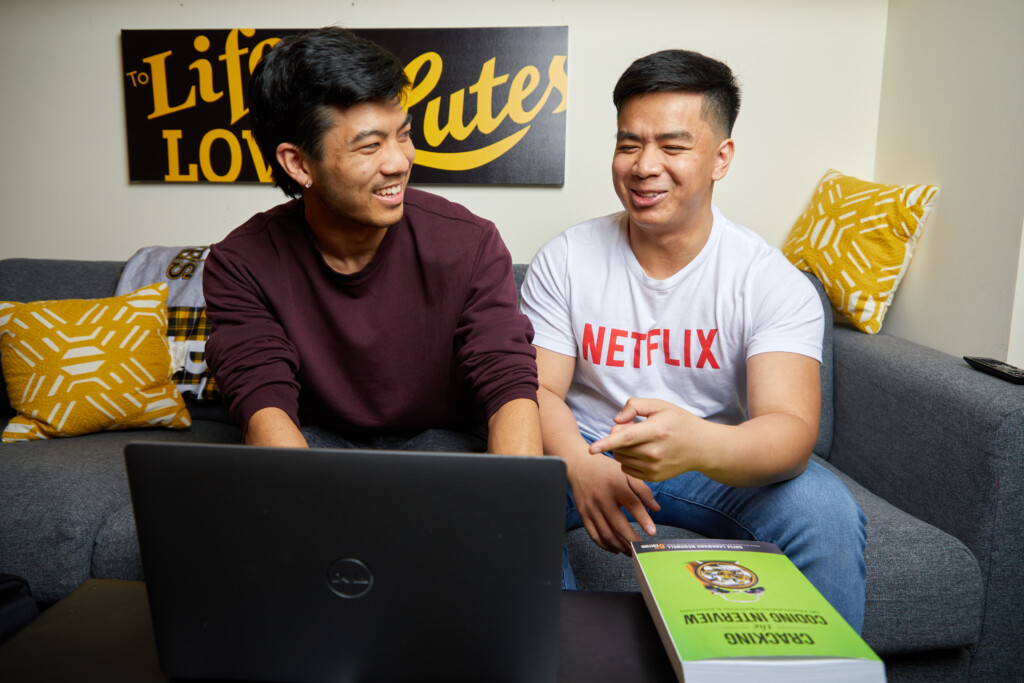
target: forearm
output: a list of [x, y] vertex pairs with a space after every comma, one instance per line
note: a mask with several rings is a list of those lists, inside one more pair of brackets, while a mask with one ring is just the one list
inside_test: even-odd
[[494, 413], [488, 422], [488, 452], [497, 454], [518, 455], [542, 455], [543, 451], [540, 432], [540, 422], [537, 405], [532, 399], [512, 399]]
[[248, 422], [245, 434], [245, 441], [246, 445], [262, 446], [306, 448], [308, 445], [299, 428], [285, 412], [277, 408], [264, 408], [254, 413]]
[[728, 433], [720, 440], [710, 441], [721, 449], [715, 458], [709, 461], [704, 471], [711, 479], [735, 486], [758, 486], [788, 479], [798, 475], [805, 469], [817, 438], [820, 413], [819, 363], [814, 359], [797, 354], [783, 353], [766, 353], [753, 356], [748, 362], [748, 406], [750, 419], [740, 425], [721, 428]]
[[711, 422], [665, 400], [633, 398], [614, 419], [616, 423], [608, 435], [590, 445], [590, 452], [612, 451], [626, 474], [652, 482], [663, 481], [687, 472], [699, 472], [720, 483], [736, 487], [754, 487], [785, 480], [797, 475], [806, 467], [817, 433], [816, 410], [803, 414], [797, 411], [777, 410], [764, 412], [739, 425], [724, 425]]
[[615, 424], [608, 436], [593, 442], [591, 452], [612, 451], [626, 474], [650, 481], [662, 481], [686, 472], [700, 472], [722, 484], [738, 487], [760, 486], [792, 478], [804, 470], [816, 441], [820, 414], [820, 395], [817, 360], [802, 355], [783, 353], [767, 353], [753, 356], [748, 362], [748, 420], [735, 426], [714, 423], [666, 400], [632, 397], [614, 418]]
[[697, 437], [697, 442], [705, 445], [699, 451], [697, 469], [714, 481], [730, 486], [739, 487], [761, 486], [789, 479], [798, 475], [805, 469], [817, 436], [817, 425], [811, 426], [798, 416], [784, 413], [774, 413], [757, 417], [735, 426], [714, 424], [705, 421], [706, 426]]
[[580, 462], [593, 457], [589, 451], [589, 446], [581, 434], [575, 417], [565, 401], [549, 390], [541, 386], [538, 392], [538, 398], [544, 453], [561, 457], [566, 461], [570, 478]]

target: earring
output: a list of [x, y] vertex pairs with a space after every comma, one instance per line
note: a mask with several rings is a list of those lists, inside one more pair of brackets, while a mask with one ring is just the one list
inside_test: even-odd
[[312, 186], [312, 181], [307, 181], [304, 186], [307, 190], [308, 189]]

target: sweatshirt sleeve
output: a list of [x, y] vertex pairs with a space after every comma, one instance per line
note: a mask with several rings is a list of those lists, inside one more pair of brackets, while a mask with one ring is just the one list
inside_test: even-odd
[[533, 330], [528, 318], [518, 311], [518, 295], [515, 285], [511, 257], [493, 224], [488, 223], [469, 276], [468, 294], [457, 326], [455, 340], [459, 365], [466, 376], [487, 419], [506, 403], [514, 399], [526, 398], [536, 402], [538, 385], [535, 352], [532, 346]]
[[276, 407], [284, 411], [299, 426], [298, 405], [299, 384], [296, 378], [298, 363], [296, 351], [275, 316], [259, 282], [248, 267], [246, 259], [221, 243], [212, 247], [204, 266], [203, 285], [211, 331], [206, 347], [207, 361], [224, 397], [232, 423], [244, 430], [253, 414], [262, 408]]

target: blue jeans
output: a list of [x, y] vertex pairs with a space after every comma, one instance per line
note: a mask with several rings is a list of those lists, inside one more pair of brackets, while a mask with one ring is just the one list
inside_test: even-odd
[[[862, 630], [864, 617], [866, 569], [863, 553], [866, 545], [866, 518], [846, 486], [827, 469], [812, 460], [801, 475], [791, 480], [761, 487], [737, 488], [722, 485], [697, 472], [686, 473], [666, 481], [648, 484], [662, 510], [649, 512], [655, 524], [685, 528], [711, 538], [751, 540], [775, 543], [859, 634]], [[566, 530], [583, 526], [570, 488], [567, 495]], [[563, 588], [572, 590], [577, 588], [566, 548], [563, 552]]]

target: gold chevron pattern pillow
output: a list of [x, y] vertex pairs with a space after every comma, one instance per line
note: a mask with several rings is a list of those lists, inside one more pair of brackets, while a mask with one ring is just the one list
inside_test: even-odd
[[794, 225], [782, 250], [789, 260], [800, 269], [814, 274], [821, 281], [836, 312], [861, 331], [874, 334], [881, 330], [883, 320], [909, 264], [914, 248], [940, 189], [933, 185], [886, 185], [863, 180], [830, 169], [821, 180], [809, 205]]
[[6, 442], [73, 436], [107, 430], [156, 427], [183, 428], [190, 426], [190, 417], [181, 396], [171, 380], [172, 367], [167, 332], [167, 285], [163, 283], [144, 287], [121, 296], [102, 299], [41, 301], [28, 303], [0, 302], [0, 354], [10, 402], [18, 414], [9, 421], [1, 438]]

